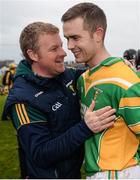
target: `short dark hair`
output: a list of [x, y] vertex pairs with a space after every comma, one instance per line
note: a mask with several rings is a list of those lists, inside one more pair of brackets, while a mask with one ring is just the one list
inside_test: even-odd
[[130, 60], [135, 59], [136, 55], [136, 50], [134, 49], [127, 49], [129, 50], [125, 50], [123, 54], [123, 58], [128, 59], [126, 60]]
[[96, 5], [92, 3], [88, 3], [88, 2], [86, 3], [80, 3], [72, 7], [65, 12], [62, 17], [61, 20], [63, 22], [70, 21], [68, 20], [74, 19], [78, 17], [82, 17], [84, 21], [84, 29], [88, 30], [90, 32], [95, 32], [98, 27], [102, 27], [104, 30], [104, 36], [106, 31], [107, 26], [107, 22], [105, 13], [104, 12], [101, 8]]
[[139, 65], [140, 67], [140, 49], [138, 49], [136, 53], [136, 68], [140, 68]]

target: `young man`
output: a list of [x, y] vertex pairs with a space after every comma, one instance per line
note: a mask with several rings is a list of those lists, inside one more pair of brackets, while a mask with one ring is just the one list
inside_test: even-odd
[[25, 178], [36, 179], [34, 178], [56, 179], [54, 178], [65, 179], [80, 178], [80, 170], [83, 159], [83, 144], [85, 140], [92, 136], [93, 132], [98, 132], [113, 125], [113, 121], [116, 116], [114, 114], [115, 110], [108, 106], [99, 110], [92, 112], [94, 106], [94, 102], [86, 112], [84, 120], [81, 120], [79, 103], [75, 87], [76, 81], [81, 72], [77, 72], [76, 70], [65, 69], [64, 64], [64, 58], [66, 54], [62, 47], [62, 42], [59, 35], [59, 29], [55, 26], [51, 24], [40, 22], [30, 23], [27, 27], [26, 26], [23, 30], [20, 37], [20, 46], [24, 56], [25, 56], [26, 60], [22, 60], [17, 68], [14, 85], [9, 94], [5, 107], [4, 115], [6, 116], [8, 112], [10, 112], [10, 116], [17, 131], [19, 141], [22, 151], [22, 161], [24, 165], [25, 173]]
[[81, 63], [86, 63], [90, 68], [79, 78], [77, 83], [81, 100], [81, 111], [84, 116], [85, 111], [90, 105], [93, 99], [95, 102], [95, 110], [109, 105], [118, 110], [116, 113], [117, 117], [113, 127], [111, 127], [99, 133], [95, 134], [86, 141], [85, 146], [85, 165], [87, 176], [92, 179], [123, 178], [125, 179], [132, 178], [140, 179], [140, 155], [138, 152], [138, 148], [140, 144], [140, 80], [136, 74], [128, 66], [124, 64], [123, 59], [116, 57], [112, 57], [106, 49], [104, 45], [104, 40], [107, 26], [106, 17], [102, 9], [93, 3], [80, 3], [67, 10], [65, 14], [62, 17], [64, 35], [67, 39], [68, 49], [75, 55], [76, 62]]

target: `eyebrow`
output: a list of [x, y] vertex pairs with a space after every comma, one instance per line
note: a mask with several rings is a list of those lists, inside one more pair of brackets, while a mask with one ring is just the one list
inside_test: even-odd
[[69, 38], [80, 37], [80, 35], [74, 35], [66, 36], [64, 35], [65, 38]]

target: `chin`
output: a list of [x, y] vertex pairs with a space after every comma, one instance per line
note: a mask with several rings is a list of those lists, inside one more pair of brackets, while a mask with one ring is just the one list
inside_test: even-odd
[[62, 67], [64, 68], [60, 68], [62, 69], [57, 71], [59, 74], [64, 72], [65, 71], [65, 67]]
[[76, 63], [85, 63], [85, 61], [83, 59], [77, 58], [75, 59]]

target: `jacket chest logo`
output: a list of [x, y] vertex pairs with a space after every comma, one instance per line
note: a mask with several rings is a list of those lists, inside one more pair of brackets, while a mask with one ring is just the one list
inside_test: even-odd
[[59, 102], [57, 102], [53, 105], [52, 106], [52, 110], [55, 111], [61, 107], [63, 105]]
[[72, 79], [71, 81], [66, 84], [66, 87], [70, 90], [71, 90], [73, 95], [75, 96], [76, 94], [76, 92], [74, 88], [73, 81]]

